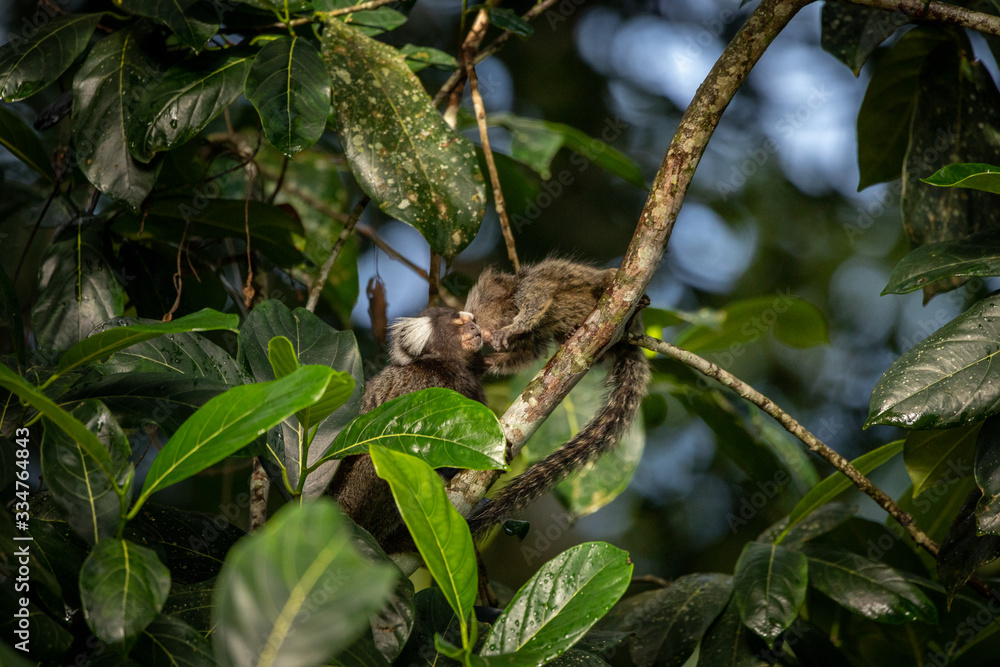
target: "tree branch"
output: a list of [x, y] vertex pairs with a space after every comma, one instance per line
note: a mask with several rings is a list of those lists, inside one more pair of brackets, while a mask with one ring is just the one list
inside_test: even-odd
[[923, 22], [945, 23], [959, 26], [987, 34], [1000, 35], [1000, 17], [971, 10], [955, 5], [942, 2], [919, 0], [837, 0], [843, 3], [901, 13]]
[[370, 199], [367, 195], [363, 195], [354, 208], [349, 219], [345, 224], [327, 259], [324, 263], [311, 288], [305, 309], [310, 312], [314, 311], [333, 266], [347, 240], [350, 236]]
[[[512, 453], [516, 454], [538, 427], [612, 342], [620, 336], [621, 329], [648, 285], [662, 258], [680, 207], [699, 161], [724, 111], [766, 49], [799, 10], [812, 0], [763, 0], [724, 51], [699, 89], [683, 116], [654, 181], [635, 233], [613, 284], [601, 299], [596, 309], [513, 403], [501, 419]], [[463, 514], [467, 514], [501, 474], [497, 471], [462, 471], [449, 484], [449, 497]]]

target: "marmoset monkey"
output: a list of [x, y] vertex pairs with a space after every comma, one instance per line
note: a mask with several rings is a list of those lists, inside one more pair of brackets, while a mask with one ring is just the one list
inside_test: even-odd
[[[550, 258], [536, 264], [523, 266], [515, 275], [487, 268], [468, 294], [466, 307], [475, 317], [484, 338], [499, 352], [486, 358], [489, 371], [495, 373], [515, 373], [543, 355], [550, 343], [563, 344], [595, 308], [600, 297], [610, 285], [617, 269], [602, 269], [564, 259]], [[650, 377], [649, 365], [642, 349], [619, 341], [601, 357], [613, 360], [607, 383], [611, 388], [597, 414], [565, 445], [517, 477], [491, 502], [468, 519], [472, 532], [478, 534], [501, 524], [572, 473], [613, 449], [634, 420], [646, 392]], [[649, 303], [644, 296], [641, 307]]]
[[[452, 389], [471, 399], [486, 404], [486, 398], [481, 380], [485, 368], [481, 333], [471, 314], [444, 307], [425, 308], [417, 317], [397, 319], [390, 328], [390, 364], [366, 383], [361, 410], [363, 414], [396, 397], [426, 388], [441, 387]], [[370, 456], [364, 454], [345, 458], [341, 463], [331, 484], [331, 494], [349, 517], [372, 534], [388, 553], [411, 550], [412, 543], [398, 513], [388, 484], [376, 475]]]

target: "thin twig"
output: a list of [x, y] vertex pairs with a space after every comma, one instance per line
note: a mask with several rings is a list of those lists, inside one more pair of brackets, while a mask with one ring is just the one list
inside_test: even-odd
[[[850, 462], [816, 437], [773, 401], [734, 375], [696, 354], [647, 335], [629, 336], [630, 342], [676, 360], [706, 376], [713, 379], [755, 405], [773, 418], [788, 432], [803, 443], [808, 449], [822, 458], [847, 477], [855, 487], [867, 495], [907, 531], [914, 542], [936, 559], [939, 551], [939, 545], [925, 533], [917, 527], [912, 516], [903, 510], [884, 492]], [[993, 591], [986, 583], [973, 577], [968, 582], [971, 587], [988, 598], [993, 598]]]
[[54, 183], [52, 190], [37, 217], [34, 225], [26, 243], [24, 245], [12, 279], [12, 284], [16, 285], [25, 259], [29, 252], [34, 239], [40, 227], [41, 223], [51, 204], [58, 193], [62, 180], [57, 178]]
[[321, 268], [319, 273], [311, 286], [309, 296], [305, 307], [310, 312], [314, 311], [323, 289], [327, 282], [331, 270], [347, 240], [350, 236], [370, 199], [366, 194], [355, 205], [350, 217], [344, 226], [327, 259]]
[[391, 3], [398, 0], [367, 0], [369, 1], [354, 5], [324, 12], [325, 16], [339, 16], [356, 12], [375, 9]]
[[499, 177], [490, 145], [484, 104], [478, 85], [478, 79], [473, 61], [476, 54], [476, 47], [481, 41], [489, 24], [488, 13], [484, 10], [480, 10], [467, 38], [463, 44], [460, 56], [467, 74], [482, 148], [491, 181], [495, 206], [509, 258], [515, 271], [519, 270], [520, 266]]
[[273, 204], [277, 196], [282, 188], [287, 171], [287, 169], [290, 159], [286, 156], [284, 156], [279, 174], [273, 191], [271, 195], [268, 199], [268, 204]]
[[[461, 88], [465, 81], [466, 73], [463, 68], [458, 68], [449, 78], [436, 94], [432, 101], [436, 107], [444, 100], [452, 95], [455, 90]], [[478, 64], [486, 58], [500, 50], [513, 33], [505, 30], [485, 48], [479, 51], [474, 59], [472, 64]], [[548, 9], [558, 1], [556, 0], [545, 0], [535, 5], [520, 18], [526, 21], [530, 21]]]
[[1000, 17], [975, 11], [949, 3], [921, 0], [838, 0], [843, 3], [867, 7], [905, 14], [920, 22], [951, 24], [977, 31], [981, 33], [1000, 36]]
[[440, 301], [440, 291], [441, 255], [431, 250], [430, 252], [428, 276], [428, 306], [438, 306]]

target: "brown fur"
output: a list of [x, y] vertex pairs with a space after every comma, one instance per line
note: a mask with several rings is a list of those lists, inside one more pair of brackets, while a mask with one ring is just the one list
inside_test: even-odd
[[[564, 259], [550, 258], [537, 264], [523, 266], [515, 275], [489, 269], [483, 272], [469, 294], [466, 306], [475, 316], [485, 340], [499, 352], [486, 359], [487, 367], [494, 373], [513, 373], [519, 371], [544, 354], [551, 343], [563, 344], [593, 310], [613, 279], [616, 269], [602, 269]], [[474, 534], [484, 532], [501, 524], [571, 474], [602, 455], [614, 449], [637, 415], [651, 377], [648, 362], [642, 350], [624, 342], [618, 342], [602, 357], [613, 361], [607, 383], [611, 388], [597, 414], [568, 443], [517, 477], [491, 502], [469, 519]], [[649, 303], [644, 296], [640, 308]]]

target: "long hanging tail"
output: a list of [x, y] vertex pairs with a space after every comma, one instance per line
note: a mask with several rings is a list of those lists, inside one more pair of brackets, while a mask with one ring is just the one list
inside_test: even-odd
[[614, 351], [615, 360], [606, 383], [611, 386], [604, 404], [591, 421], [566, 444], [528, 469], [503, 488], [498, 496], [469, 518], [469, 525], [473, 535], [482, 534], [502, 524], [552, 488], [561, 481], [593, 460], [613, 450], [632, 423], [646, 394], [650, 378], [649, 365], [642, 348], [620, 342]]

